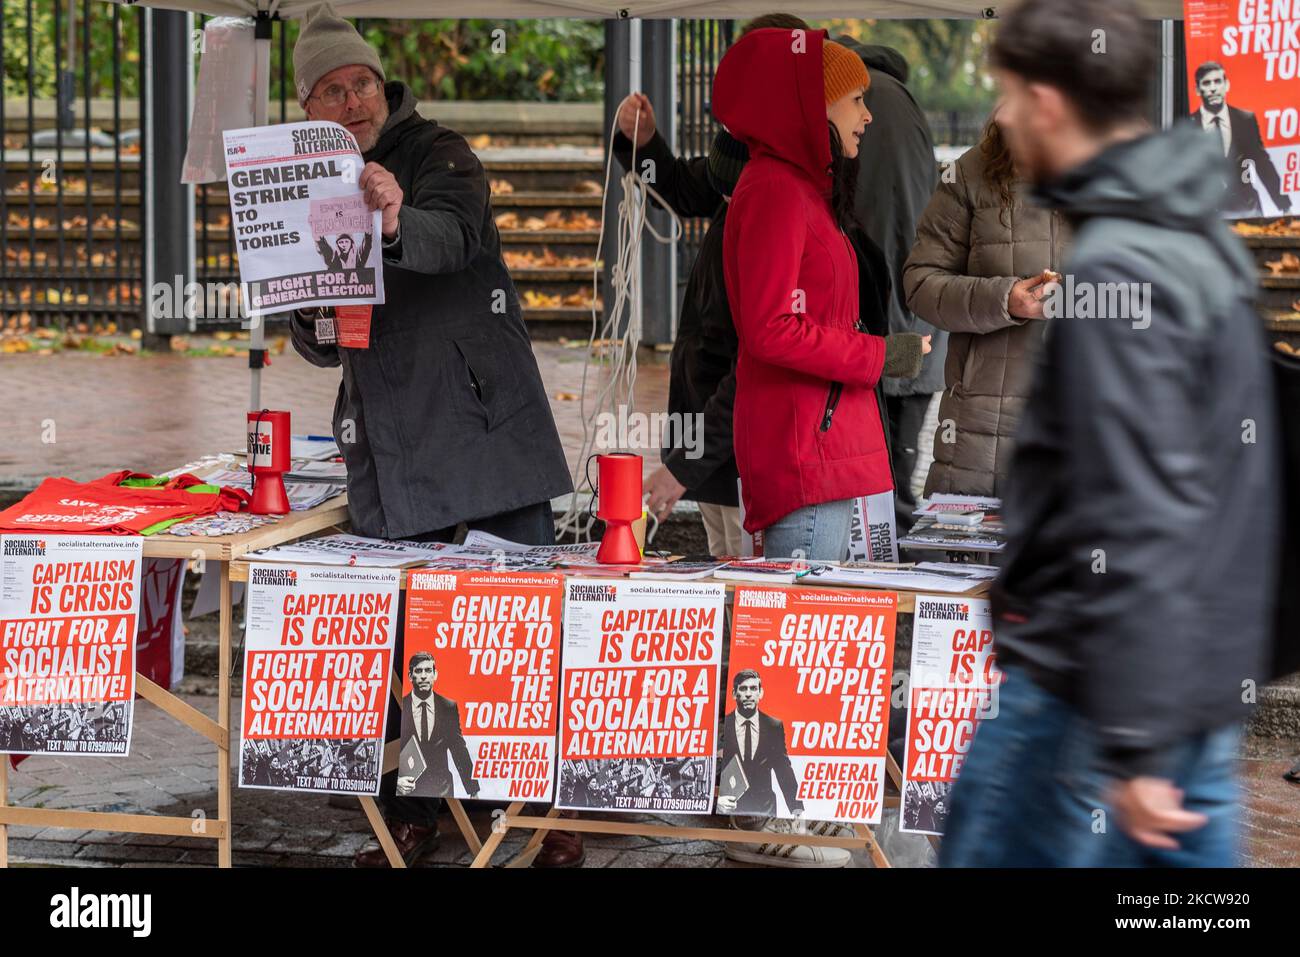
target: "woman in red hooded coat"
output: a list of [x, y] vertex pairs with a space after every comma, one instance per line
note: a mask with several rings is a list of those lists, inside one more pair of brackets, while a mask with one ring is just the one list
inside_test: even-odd
[[750, 157], [731, 200], [724, 235], [724, 276], [740, 343], [734, 418], [736, 458], [748, 532], [762, 531], [765, 556], [842, 560], [847, 552], [854, 499], [894, 488], [875, 387], [882, 375], [915, 376], [928, 343], [911, 333], [886, 338], [865, 333], [861, 322], [858, 256], [844, 228], [852, 225], [852, 190], [859, 142], [871, 118], [862, 97], [871, 80], [861, 58], [817, 32], [764, 29], [745, 35], [722, 58], [713, 85], [713, 113], [748, 148]]

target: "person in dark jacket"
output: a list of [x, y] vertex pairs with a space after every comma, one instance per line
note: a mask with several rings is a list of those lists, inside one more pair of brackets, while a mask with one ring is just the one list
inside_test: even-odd
[[[997, 661], [1005, 674], [995, 719], [983, 721], [955, 786], [941, 865], [1231, 866], [1236, 863], [1237, 795], [1233, 768], [1250, 688], [1266, 679], [1280, 515], [1278, 428], [1262, 330], [1253, 308], [1256, 285], [1252, 260], [1219, 218], [1221, 153], [1188, 123], [1161, 134], [1149, 131], [1145, 98], [1154, 55], [1133, 0], [1026, 0], [1002, 21], [991, 54], [1003, 95], [997, 116], [1019, 170], [1035, 184], [1038, 202], [1063, 213], [1076, 230], [1061, 282], [1048, 291], [1045, 312], [1052, 320], [1014, 451], [1004, 506], [1010, 540], [993, 594]], [[1098, 35], [1108, 38], [1103, 70], [1091, 48]]]
[[916, 501], [911, 482], [917, 464], [920, 431], [934, 394], [943, 391], [948, 333], [913, 313], [908, 307], [903, 279], [904, 265], [915, 240], [918, 221], [937, 184], [937, 166], [932, 136], [926, 117], [906, 85], [910, 70], [907, 60], [896, 50], [885, 46], [864, 44], [846, 35], [835, 39], [861, 57], [873, 79], [864, 100], [873, 120], [859, 147], [855, 213], [864, 230], [883, 254], [890, 273], [892, 293], [888, 302], [888, 332], [931, 335], [931, 351], [923, 357], [920, 374], [912, 378], [882, 377], [899, 529], [910, 528]]
[[[722, 263], [724, 225], [729, 199], [749, 154], [745, 146], [724, 130], [718, 131], [707, 156], [678, 159], [657, 129], [653, 105], [643, 93], [632, 93], [621, 103], [617, 114], [619, 130], [610, 146], [623, 169], [654, 170], [650, 184], [679, 217], [711, 217], [685, 287], [671, 359], [668, 414], [700, 416], [699, 445], [695, 450], [681, 445], [661, 450], [662, 467], [650, 475], [645, 487], [648, 509], [662, 520], [680, 498], [698, 502], [712, 555], [740, 555], [743, 547], [732, 426], [738, 341], [727, 299]], [[741, 35], [763, 28], [809, 29], [803, 20], [790, 14], [774, 13], [759, 16], [747, 23]]]
[[354, 533], [383, 539], [451, 537], [461, 522], [516, 541], [549, 545], [554, 539], [549, 500], [571, 490], [571, 479], [512, 281], [503, 262], [483, 167], [462, 136], [416, 114], [414, 93], [402, 83], [382, 83], [383, 73], [374, 50], [326, 5], [303, 28], [294, 53], [296, 87], [308, 118], [340, 122], [356, 137], [366, 163], [358, 180], [373, 208], [382, 209], [385, 304], [373, 306], [369, 349], [351, 349], [318, 343], [313, 320], [298, 315], [291, 325], [294, 348], [309, 361], [324, 367], [342, 367], [342, 381], [334, 414], [334, 433], [347, 464], [350, 519]]
[[[358, 181], [371, 208], [381, 210], [385, 303], [373, 307], [368, 349], [345, 348], [317, 341], [315, 318], [296, 313], [290, 324], [295, 350], [317, 366], [343, 368], [334, 413], [334, 433], [346, 463], [350, 522], [354, 533], [377, 538], [451, 541], [461, 523], [520, 543], [553, 544], [555, 539], [550, 500], [572, 490], [565, 458], [510, 276], [503, 262], [483, 167], [462, 136], [418, 115], [414, 93], [402, 83], [387, 83], [376, 53], [347, 22], [323, 5], [303, 27], [294, 50], [295, 89], [309, 119], [339, 122], [355, 136], [365, 162]], [[396, 774], [388, 774], [379, 800], [402, 855], [416, 857], [435, 840], [438, 799], [395, 796]], [[360, 866], [387, 866], [376, 843], [357, 854]], [[401, 718], [391, 715], [388, 732], [396, 739]], [[399, 630], [395, 660], [403, 656]]]
[[650, 161], [654, 171], [651, 184], [679, 217], [712, 217], [685, 287], [670, 363], [668, 414], [701, 416], [696, 449], [680, 444], [661, 450], [662, 466], [649, 476], [645, 489], [648, 509], [662, 520], [681, 498], [698, 502], [712, 555], [740, 555], [741, 535], [731, 419], [735, 392], [735, 357], [738, 348], [722, 275], [722, 237], [728, 198], [745, 160], [744, 147], [721, 130], [708, 156], [678, 159], [656, 128], [652, 104], [644, 94], [634, 93], [625, 98], [618, 111], [620, 129], [611, 144], [616, 158], [625, 169]]

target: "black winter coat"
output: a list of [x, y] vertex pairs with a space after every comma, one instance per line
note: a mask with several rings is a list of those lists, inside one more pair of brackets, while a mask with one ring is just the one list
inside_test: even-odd
[[893, 293], [888, 305], [888, 333], [912, 332], [931, 336], [931, 352], [923, 357], [920, 375], [913, 378], [882, 378], [884, 394], [891, 396], [928, 395], [943, 391], [949, 333], [916, 316], [908, 307], [902, 278], [904, 267], [917, 236], [917, 224], [937, 185], [938, 172], [931, 132], [925, 115], [905, 85], [910, 71], [906, 58], [890, 47], [862, 44], [847, 36], [839, 36], [836, 41], [858, 54], [870, 71], [871, 83], [864, 101], [873, 118], [859, 146], [857, 186], [855, 212], [864, 229], [883, 254], [891, 278]]
[[309, 361], [323, 367], [342, 366], [342, 380], [334, 412], [334, 432], [347, 465], [350, 518], [356, 534], [391, 539], [423, 534], [541, 502], [572, 491], [570, 475], [511, 278], [503, 262], [484, 169], [462, 136], [416, 114], [414, 94], [400, 82], [384, 86], [391, 114], [374, 148], [362, 157], [392, 171], [404, 193], [397, 245], [384, 248], [385, 303], [374, 307], [369, 349], [359, 350], [318, 344], [313, 322], [297, 315], [291, 323], [294, 347]]
[[[638, 173], [647, 159], [654, 164], [654, 188], [680, 217], [712, 217], [686, 283], [671, 357], [668, 412], [684, 415], [703, 414], [703, 426], [697, 450], [671, 446], [662, 450], [661, 459], [675, 478], [687, 488], [684, 499], [736, 507], [738, 474], [734, 458], [732, 420], [735, 394], [735, 365], [739, 346], [726, 295], [723, 273], [722, 250], [726, 203], [707, 177], [707, 157], [677, 159], [658, 131], [646, 145], [636, 150]], [[616, 158], [626, 170], [633, 161], [632, 142], [619, 132], [611, 144]]]
[[[1036, 682], [1075, 705], [1103, 741], [1107, 766], [1116, 775], [1169, 774], [1170, 749], [1188, 738], [1244, 718], [1249, 687], [1267, 680], [1281, 540], [1280, 430], [1261, 324], [1252, 307], [1257, 283], [1252, 259], [1219, 218], [1222, 158], [1199, 129], [1185, 125], [1114, 146], [1038, 190], [1038, 200], [1064, 214], [1076, 227], [1074, 247], [1063, 264], [1070, 309], [1053, 317], [1017, 438], [1004, 505], [1010, 539], [1001, 576], [994, 589], [995, 643], [1001, 663], [1025, 667]], [[1138, 292], [1138, 310], [1120, 295], [1125, 290]]]

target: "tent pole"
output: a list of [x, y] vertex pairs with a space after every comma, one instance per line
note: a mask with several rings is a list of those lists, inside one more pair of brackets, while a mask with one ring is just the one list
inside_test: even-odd
[[[648, 95], [655, 108], [658, 131], [673, 150], [677, 153], [676, 124], [676, 74], [675, 41], [676, 21], [667, 19], [640, 21], [640, 76], [636, 88]], [[677, 297], [676, 272], [676, 244], [648, 241], [642, 244], [642, 340], [648, 344], [668, 344], [675, 338]], [[672, 220], [668, 212], [651, 207], [647, 211], [647, 219], [660, 234], [667, 235], [672, 233]]]
[[181, 182], [185, 151], [184, 131], [188, 128], [192, 70], [191, 13], [152, 9], [147, 12], [142, 110], [147, 114], [142, 156], [149, 193], [143, 217], [146, 237], [144, 246], [146, 323], [141, 347], [159, 351], [169, 351], [171, 336], [190, 332], [194, 314], [176, 314], [173, 308], [154, 308], [154, 302], [171, 303], [188, 300], [187, 290], [195, 279], [193, 186]]
[[[254, 101], [254, 126], [268, 125], [272, 20], [266, 13], [259, 13], [256, 20], [255, 35], [256, 70]], [[256, 316], [249, 319], [250, 411], [261, 409], [261, 375], [266, 356], [264, 316]]]
[[1161, 55], [1160, 60], [1160, 129], [1168, 129], [1172, 126], [1174, 119], [1175, 84], [1178, 80], [1175, 76], [1175, 66], [1176, 56], [1174, 31], [1179, 27], [1175, 21], [1163, 18], [1160, 22]]
[[[633, 90], [631, 86], [628, 65], [631, 59], [630, 32], [631, 22], [627, 19], [606, 19], [604, 23], [605, 41], [605, 56], [604, 73], [605, 83], [603, 132], [608, 137], [613, 124], [618, 106], [624, 97]], [[604, 234], [602, 245], [605, 251], [602, 284], [602, 291], [605, 311], [601, 322], [608, 321], [609, 311], [613, 309], [615, 284], [612, 277], [613, 268], [618, 259], [619, 243], [618, 227], [621, 191], [615, 178], [604, 198]], [[624, 327], [610, 331], [613, 338], [619, 338], [627, 331]], [[607, 139], [604, 144], [606, 155], [613, 146]]]

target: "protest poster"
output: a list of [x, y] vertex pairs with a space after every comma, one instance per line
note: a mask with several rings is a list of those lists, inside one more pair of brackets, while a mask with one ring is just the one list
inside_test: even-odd
[[138, 536], [4, 536], [0, 540], [0, 752], [22, 754], [129, 755], [135, 687], [135, 651], [140, 602], [142, 538]]
[[231, 218], [247, 315], [253, 316], [319, 306], [360, 306], [383, 303], [382, 213], [368, 209], [358, 182], [364, 164], [354, 136], [341, 125], [322, 120], [224, 131]]
[[561, 575], [472, 571], [431, 571], [419, 569], [409, 572], [406, 601], [401, 740], [397, 794], [414, 796], [551, 801], [554, 779], [563, 588]]
[[574, 578], [566, 581], [562, 665], [562, 712], [558, 806], [563, 808], [704, 814], [711, 812], [716, 749], [717, 693], [724, 628], [725, 586], [720, 584], [639, 581], [606, 581]]
[[948, 595], [916, 595], [909, 682], [907, 729], [904, 763], [900, 831], [942, 835], [949, 805], [949, 794], [971, 744], [978, 720], [995, 715], [997, 691], [1002, 677], [995, 664], [991, 608], [988, 600], [959, 598]]
[[855, 498], [850, 529], [850, 540], [847, 561], [898, 562], [895, 500], [893, 490]]
[[723, 770], [718, 803], [720, 813], [878, 824], [883, 806], [890, 692], [897, 603], [895, 594], [854, 590], [742, 586], [736, 587], [722, 743]]
[[1184, 0], [1184, 27], [1191, 121], [1216, 138], [1229, 167], [1226, 174], [1228, 187], [1225, 213], [1232, 218], [1282, 215], [1292, 211], [1300, 194], [1300, 5], [1288, 0]]
[[254, 563], [249, 568], [239, 780], [240, 787], [324, 793], [378, 794], [399, 602], [400, 570]]

